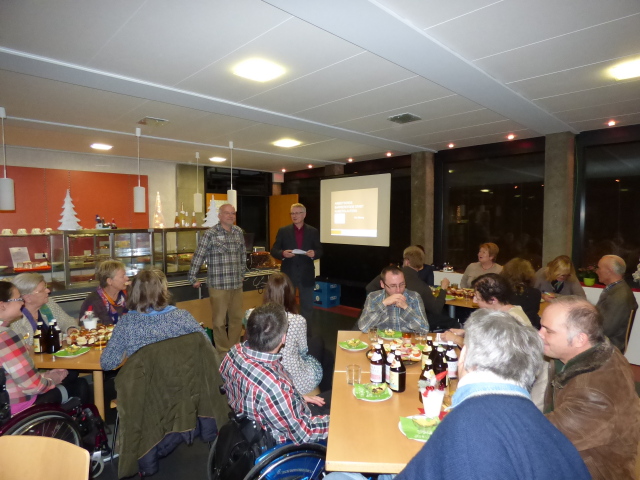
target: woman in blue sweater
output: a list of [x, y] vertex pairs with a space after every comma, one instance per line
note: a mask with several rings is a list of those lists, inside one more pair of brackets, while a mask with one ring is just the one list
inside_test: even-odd
[[101, 356], [101, 366], [103, 370], [114, 370], [128, 357], [144, 346], [168, 339], [177, 337], [195, 332], [200, 332], [206, 336], [205, 331], [188, 311], [169, 305], [170, 295], [164, 273], [156, 269], [140, 271], [133, 279], [127, 298], [128, 313], [124, 315], [116, 325], [111, 338]]

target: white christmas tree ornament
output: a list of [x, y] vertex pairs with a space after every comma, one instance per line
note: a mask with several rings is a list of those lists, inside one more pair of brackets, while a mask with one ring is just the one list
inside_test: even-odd
[[65, 199], [63, 205], [62, 215], [61, 216], [59, 230], [79, 230], [83, 228], [79, 225], [79, 220], [76, 216], [76, 213], [69, 189], [67, 189]]
[[219, 220], [217, 216], [216, 206], [213, 197], [210, 202], [204, 222], [202, 226], [205, 227], [212, 227], [217, 224]]

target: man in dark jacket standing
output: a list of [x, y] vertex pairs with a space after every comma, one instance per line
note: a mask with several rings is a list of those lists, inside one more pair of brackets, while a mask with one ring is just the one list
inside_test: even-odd
[[281, 271], [289, 276], [294, 286], [299, 291], [300, 307], [300, 313], [307, 321], [308, 335], [311, 329], [311, 321], [313, 313], [313, 292], [315, 281], [315, 269], [313, 260], [321, 258], [323, 251], [318, 230], [304, 223], [306, 215], [306, 207], [300, 203], [293, 203], [290, 212], [293, 223], [279, 229], [275, 242], [270, 252], [273, 257], [282, 260]]
[[544, 354], [556, 360], [550, 364], [549, 376], [550, 380], [545, 399], [545, 413], [548, 419], [572, 441], [582, 457], [594, 480], [602, 479], [621, 480], [634, 480], [638, 441], [640, 437], [640, 406], [630, 365], [618, 349], [613, 346], [603, 332], [603, 319], [597, 308], [584, 299], [572, 296], [562, 296], [552, 303], [543, 312], [539, 334], [544, 344]]

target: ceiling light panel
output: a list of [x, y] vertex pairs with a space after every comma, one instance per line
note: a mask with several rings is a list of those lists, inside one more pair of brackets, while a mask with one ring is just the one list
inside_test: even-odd
[[266, 82], [272, 80], [281, 76], [285, 73], [285, 69], [281, 66], [267, 60], [257, 58], [253, 58], [240, 63], [233, 68], [233, 73], [238, 76], [259, 82]]

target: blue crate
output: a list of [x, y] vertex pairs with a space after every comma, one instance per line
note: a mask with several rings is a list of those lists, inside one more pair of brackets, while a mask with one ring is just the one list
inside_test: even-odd
[[336, 293], [330, 294], [323, 291], [318, 290], [314, 292], [314, 305], [316, 305], [325, 308], [330, 308], [336, 306], [340, 304], [340, 298], [339, 294], [334, 294]]

